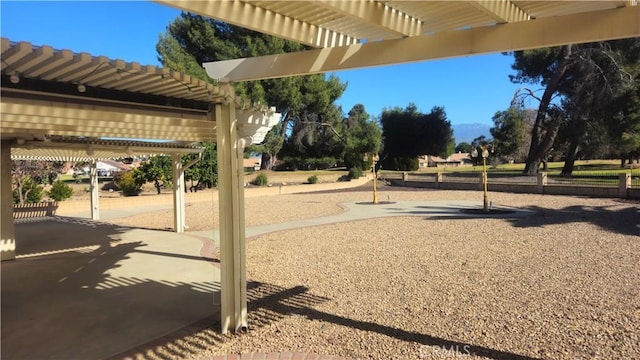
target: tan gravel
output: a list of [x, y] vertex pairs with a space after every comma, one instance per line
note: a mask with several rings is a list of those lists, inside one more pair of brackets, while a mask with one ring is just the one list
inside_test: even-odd
[[[148, 357], [183, 358], [189, 355], [199, 359], [228, 353], [304, 351], [362, 359], [431, 359], [484, 357], [498, 359], [640, 359], [640, 204], [609, 199], [592, 199], [579, 197], [492, 193], [491, 200], [496, 204], [534, 209], [536, 214], [523, 219], [454, 219], [407, 217], [368, 220], [272, 233], [250, 239], [247, 252], [250, 312], [250, 331], [246, 334], [219, 336], [209, 330], [194, 332], [169, 342]], [[266, 221], [277, 222], [340, 211], [339, 202], [370, 200], [370, 192], [356, 190], [317, 194], [289, 195], [247, 199], [248, 222], [254, 225]], [[380, 196], [382, 200], [411, 200], [482, 199], [481, 192], [405, 191], [383, 187]], [[198, 223], [188, 210], [188, 223]]]

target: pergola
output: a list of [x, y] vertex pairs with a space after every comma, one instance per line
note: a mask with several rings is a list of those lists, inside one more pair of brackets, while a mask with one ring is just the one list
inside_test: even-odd
[[[513, 0], [441, 1], [352, 1], [320, 0], [316, 1], [158, 0], [157, 2], [254, 30], [306, 44], [316, 49], [301, 52], [232, 60], [203, 64], [209, 76], [219, 82], [218, 86], [201, 83], [185, 75], [111, 61], [108, 66], [100, 66], [100, 61], [82, 54], [52, 55], [50, 50], [13, 50], [9, 53], [22, 59], [11, 67], [5, 66], [7, 46], [2, 42], [2, 107], [3, 165], [9, 158], [6, 150], [19, 135], [71, 131], [65, 135], [189, 140], [212, 139], [218, 142], [219, 170], [221, 273], [221, 313], [222, 333], [247, 327], [243, 190], [239, 175], [242, 148], [247, 143], [245, 125], [259, 123], [267, 130], [274, 117], [267, 112], [258, 113], [240, 109], [234, 102], [233, 82], [281, 77], [472, 55], [634, 37], [640, 36], [640, 11], [636, 0], [620, 1], [517, 1]], [[13, 84], [10, 72], [38, 65], [39, 53], [49, 52], [48, 64], [30, 77]], [[74, 113], [71, 130], [65, 130], [66, 122], [36, 121], [32, 118], [45, 119], [57, 111]], [[2, 165], [2, 205], [5, 210], [9, 202], [5, 194], [9, 193], [7, 166]], [[3, 212], [2, 249], [14, 239], [5, 235], [6, 219]], [[20, 88], [45, 81], [37, 94]], [[7, 115], [22, 125], [5, 127], [4, 120]], [[90, 105], [81, 101], [91, 95]], [[55, 88], [58, 93], [51, 95], [48, 88]], [[57, 74], [49, 79], [42, 77], [52, 73]], [[160, 81], [169, 77], [169, 84]], [[115, 129], [119, 135], [109, 135]], [[82, 130], [94, 133], [82, 135]], [[250, 122], [249, 117], [261, 120]]]
[[100, 220], [99, 193], [97, 162], [102, 160], [134, 156], [149, 156], [166, 155], [172, 158], [173, 179], [177, 179], [173, 190], [174, 231], [180, 233], [185, 231], [185, 200], [182, 188], [176, 185], [180, 184], [184, 185], [184, 171], [197, 162], [199, 158], [185, 164], [180, 163], [180, 154], [201, 154], [203, 149], [192, 143], [135, 141], [131, 140], [104, 139], [89, 137], [76, 137], [52, 135], [44, 135], [43, 140], [18, 138], [11, 152], [11, 160], [18, 160], [86, 162], [91, 163], [90, 176], [90, 189], [91, 197], [90, 205], [91, 219]]
[[[92, 161], [94, 166], [91, 176], [91, 214], [93, 219], [99, 219], [97, 174], [95, 160], [136, 155], [171, 155], [173, 166], [174, 231], [184, 232], [184, 170], [192, 164], [183, 165], [179, 159], [182, 154], [203, 152], [197, 143], [203, 141], [217, 141], [220, 161], [226, 168], [219, 178], [227, 186], [243, 183], [237, 179], [243, 168], [243, 150], [245, 145], [261, 142], [269, 129], [280, 120], [280, 115], [273, 109], [239, 107], [232, 86], [228, 83], [211, 84], [168, 69], [125, 62], [68, 50], [56, 50], [48, 46], [34, 46], [27, 42], [14, 42], [2, 37], [2, 72], [0, 112], [2, 119], [0, 126], [2, 143], [0, 185], [2, 189], [1, 260], [15, 259], [15, 237], [12, 212], [11, 171], [11, 159], [41, 160]], [[243, 209], [242, 192], [236, 190], [231, 197], [221, 196], [221, 209]]]

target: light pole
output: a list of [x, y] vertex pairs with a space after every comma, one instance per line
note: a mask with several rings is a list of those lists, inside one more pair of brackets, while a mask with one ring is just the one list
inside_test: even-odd
[[[488, 184], [487, 170], [486, 165], [486, 160], [489, 155], [489, 148], [493, 154], [494, 150], [494, 146], [491, 144], [480, 145], [479, 147], [481, 151], [480, 155], [482, 156], [483, 162], [483, 175], [482, 179], [483, 183], [483, 209], [485, 212], [489, 212]], [[472, 158], [477, 158], [479, 154], [478, 151], [478, 147], [474, 147], [471, 154]]]
[[378, 204], [378, 200], [377, 193], [376, 184], [377, 178], [376, 163], [378, 162], [379, 158], [378, 154], [374, 154], [372, 155], [373, 177], [373, 204]]

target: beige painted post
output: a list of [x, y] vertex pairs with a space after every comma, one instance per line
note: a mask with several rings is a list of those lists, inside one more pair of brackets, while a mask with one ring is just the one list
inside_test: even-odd
[[215, 113], [218, 159], [218, 174], [220, 241], [221, 317], [221, 333], [226, 333], [230, 330], [236, 332], [247, 328], [246, 273], [245, 260], [244, 193], [241, 172], [243, 168], [238, 155], [241, 151], [240, 146], [235, 108], [233, 101], [234, 91], [231, 85], [225, 83], [230, 99], [224, 104], [215, 104]]
[[438, 172], [435, 177], [436, 187], [439, 188], [440, 188], [440, 185], [443, 181], [443, 174], [442, 172]]
[[5, 140], [0, 142], [0, 230], [0, 259], [2, 261], [15, 259], [15, 231], [13, 219], [13, 205], [11, 169], [11, 141]]
[[631, 174], [629, 173], [620, 173], [619, 176], [619, 189], [618, 193], [619, 197], [623, 198], [627, 198], [628, 196], [628, 190], [631, 186]]
[[544, 193], [544, 187], [547, 186], [547, 173], [545, 172], [541, 172], [537, 174], [537, 185], [538, 193]]
[[185, 226], [185, 206], [184, 183], [184, 173], [182, 169], [180, 154], [172, 154], [173, 186], [173, 196], [174, 218], [174, 230], [176, 233], [180, 233], [184, 232]]
[[98, 181], [97, 162], [98, 161], [94, 160], [91, 165], [90, 172], [90, 188], [91, 196], [90, 200], [91, 208], [91, 217], [94, 221], [99, 219], [99, 188]]

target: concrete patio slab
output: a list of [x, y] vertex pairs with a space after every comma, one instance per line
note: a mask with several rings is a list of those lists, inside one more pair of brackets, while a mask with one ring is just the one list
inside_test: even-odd
[[3, 262], [1, 271], [2, 303], [2, 341], [1, 358], [6, 359], [98, 359], [119, 353], [204, 318], [215, 316], [218, 307], [214, 303], [214, 295], [219, 289], [219, 274], [216, 265], [201, 255], [202, 240], [170, 232], [117, 227], [102, 223], [70, 218], [55, 218], [43, 222], [16, 224], [18, 258], [14, 261]]

